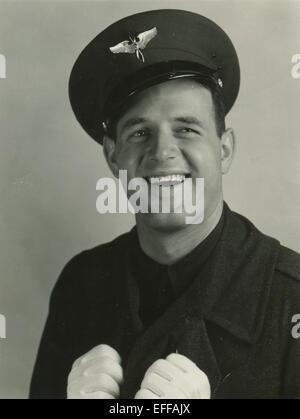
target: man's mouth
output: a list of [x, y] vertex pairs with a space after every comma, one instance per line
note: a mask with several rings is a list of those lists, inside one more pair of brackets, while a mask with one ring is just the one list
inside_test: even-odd
[[169, 175], [165, 175], [161, 176], [159, 175], [151, 176], [146, 176], [145, 179], [146, 179], [148, 183], [158, 186], [164, 186], [166, 187], [175, 186], [185, 181], [186, 178], [190, 178], [192, 176], [189, 174], [167, 174]]

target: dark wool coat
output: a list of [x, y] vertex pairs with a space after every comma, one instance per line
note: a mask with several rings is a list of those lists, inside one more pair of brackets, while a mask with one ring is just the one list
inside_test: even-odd
[[226, 217], [222, 234], [200, 277], [196, 278], [184, 293], [149, 327], [145, 329], [139, 316], [139, 296], [137, 279], [132, 275], [129, 254], [132, 233], [124, 234], [111, 242], [83, 252], [72, 259], [65, 267], [52, 293], [49, 314], [40, 345], [32, 379], [30, 393], [30, 398], [66, 398], [67, 378], [75, 359], [101, 343], [109, 344], [119, 351], [124, 369], [124, 383], [121, 389], [121, 398], [134, 398], [147, 368], [158, 358], [163, 358], [175, 350], [193, 360], [208, 376], [211, 386], [213, 398], [300, 398], [300, 340], [292, 337], [292, 316], [300, 312], [300, 255], [280, 245], [278, 241], [262, 234], [245, 218], [231, 211], [225, 205]]

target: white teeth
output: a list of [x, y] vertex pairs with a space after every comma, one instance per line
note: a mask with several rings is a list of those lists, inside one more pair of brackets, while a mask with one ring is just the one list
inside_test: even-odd
[[161, 176], [156, 176], [150, 177], [150, 183], [154, 184], [165, 185], [166, 183], [169, 184], [174, 182], [175, 184], [183, 182], [185, 178], [185, 175], [181, 174], [171, 174], [173, 175]]

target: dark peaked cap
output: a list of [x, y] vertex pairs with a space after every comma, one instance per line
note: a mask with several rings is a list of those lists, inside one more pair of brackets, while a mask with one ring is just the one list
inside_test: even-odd
[[165, 9], [144, 12], [132, 15], [118, 21], [107, 28], [94, 38], [81, 53], [75, 63], [70, 76], [69, 85], [69, 94], [72, 107], [76, 117], [84, 129], [94, 140], [101, 143], [105, 130], [106, 123], [114, 112], [124, 99], [152, 85], [171, 79], [181, 77], [191, 77], [208, 79], [213, 82], [222, 94], [226, 113], [230, 110], [238, 94], [240, 79], [239, 63], [235, 49], [230, 39], [220, 27], [210, 20], [198, 14], [183, 10]]

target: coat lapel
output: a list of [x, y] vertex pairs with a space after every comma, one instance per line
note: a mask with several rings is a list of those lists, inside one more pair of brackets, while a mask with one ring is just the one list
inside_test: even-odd
[[[154, 361], [160, 358], [164, 358], [171, 353], [177, 352], [186, 356], [196, 363], [210, 378], [210, 382], [213, 389], [217, 387], [222, 377], [207, 333], [206, 326], [201, 311], [197, 310], [197, 313], [187, 307], [186, 298], [181, 298], [174, 303], [171, 307], [146, 330], [139, 329], [135, 328], [136, 336], [130, 343], [131, 348], [128, 353], [127, 361], [125, 365], [125, 377], [126, 387], [122, 390], [122, 398], [132, 398], [139, 388], [145, 372]], [[132, 333], [134, 337], [134, 322], [124, 327], [127, 329], [131, 327]]]

